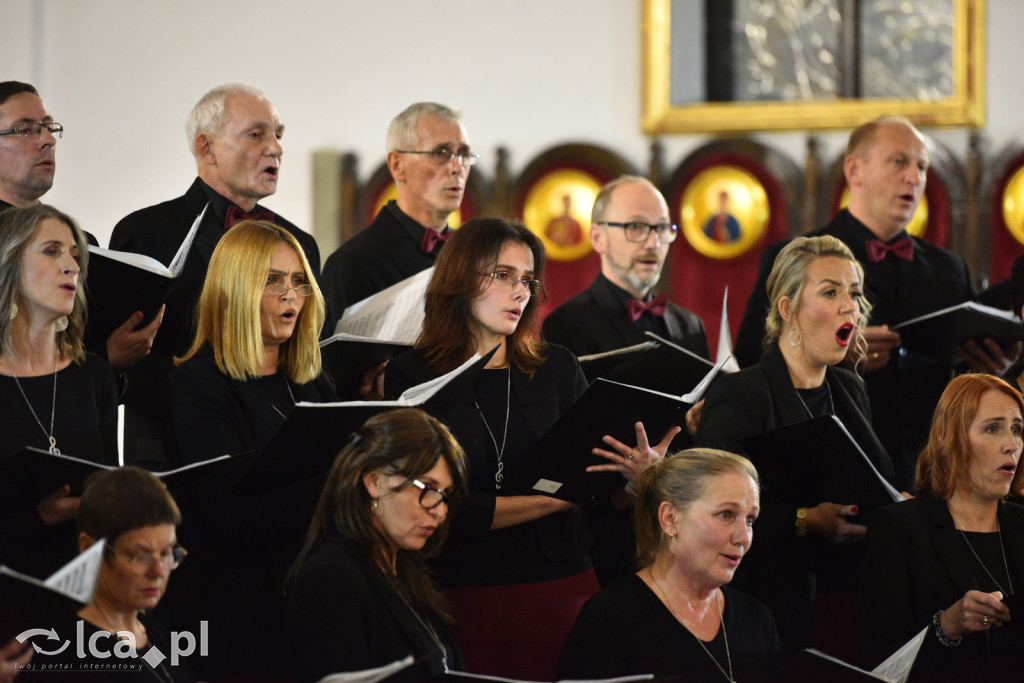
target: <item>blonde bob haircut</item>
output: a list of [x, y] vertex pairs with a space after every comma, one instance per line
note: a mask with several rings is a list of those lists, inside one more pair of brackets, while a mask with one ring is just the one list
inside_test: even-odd
[[178, 365], [209, 347], [220, 371], [238, 381], [261, 377], [264, 353], [260, 312], [272, 254], [278, 244], [285, 243], [296, 253], [312, 290], [299, 314], [292, 337], [282, 344], [278, 365], [292, 382], [305, 383], [320, 375], [321, 361], [318, 339], [325, 317], [324, 299], [301, 247], [295, 237], [282, 228], [269, 222], [245, 220], [232, 227], [221, 239], [212, 255], [198, 305], [196, 335], [191, 347], [184, 356], [174, 359]]
[[753, 464], [745, 457], [725, 451], [706, 448], [692, 448], [674, 454], [652, 464], [641, 475], [634, 511], [634, 523], [637, 540], [638, 563], [640, 568], [651, 565], [666, 539], [659, 521], [658, 510], [663, 502], [668, 502], [683, 514], [707, 493], [714, 479], [729, 474], [747, 475], [760, 488], [759, 476]]
[[[779, 301], [786, 296], [792, 301], [791, 309], [794, 313], [798, 310], [810, 265], [819, 258], [834, 257], [846, 260], [853, 264], [863, 292], [864, 282], [863, 267], [846, 244], [833, 236], [823, 235], [812, 237], [799, 237], [794, 239], [779, 252], [767, 281], [767, 290], [770, 306], [765, 324], [766, 332], [764, 342], [765, 349], [777, 342], [781, 335], [784, 320], [779, 309]], [[860, 315], [857, 322], [856, 349], [859, 363], [866, 357], [867, 348], [863, 332], [868, 323], [872, 304], [862, 295], [859, 300]]]

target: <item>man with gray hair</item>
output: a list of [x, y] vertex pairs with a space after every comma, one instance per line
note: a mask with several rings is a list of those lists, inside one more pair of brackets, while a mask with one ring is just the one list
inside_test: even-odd
[[470, 151], [468, 136], [458, 112], [438, 103], [423, 102], [410, 105], [392, 121], [387, 134], [387, 165], [397, 187], [397, 198], [384, 206], [370, 225], [338, 248], [326, 261], [323, 274], [323, 287], [332, 318], [327, 322], [331, 331], [346, 307], [432, 266], [448, 233], [448, 217], [460, 207], [471, 167], [479, 158]]
[[275, 108], [259, 89], [243, 84], [227, 84], [210, 90], [194, 107], [185, 126], [188, 143], [197, 164], [198, 177], [183, 196], [131, 213], [116, 224], [109, 243], [112, 249], [149, 255], [165, 265], [170, 263], [197, 216], [209, 202], [210, 207], [198, 231], [181, 274], [173, 284], [168, 295], [164, 320], [155, 340], [154, 353], [129, 370], [126, 397], [126, 430], [124, 444], [126, 460], [160, 461], [163, 455], [158, 429], [160, 384], [172, 366], [172, 357], [183, 353], [191, 342], [193, 331], [192, 313], [199, 298], [210, 257], [222, 235], [236, 223], [247, 218], [266, 220], [285, 228], [298, 239], [315, 274], [319, 275], [320, 257], [314, 237], [257, 203], [276, 192], [283, 149], [280, 141], [285, 129]]

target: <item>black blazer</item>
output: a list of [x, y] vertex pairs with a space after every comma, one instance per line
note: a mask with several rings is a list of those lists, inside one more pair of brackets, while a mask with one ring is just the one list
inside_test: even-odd
[[[565, 346], [579, 356], [603, 352], [635, 344], [646, 339], [643, 333], [630, 321], [624, 308], [607, 279], [599, 275], [589, 288], [562, 304], [545, 319], [543, 326], [544, 337], [550, 342]], [[663, 320], [668, 330], [668, 339], [705, 358], [709, 358], [709, 352], [704, 324], [696, 314], [669, 301]]]
[[[217, 625], [210, 631], [210, 656], [194, 664], [204, 679], [223, 675], [290, 676], [289, 659], [280, 646], [283, 638], [284, 597], [282, 591], [284, 574], [297, 553], [308, 527], [323, 484], [322, 476], [261, 496], [242, 496], [228, 492], [252, 456], [245, 457], [174, 492], [184, 516], [178, 535], [191, 554], [170, 583], [167, 601], [173, 618], [172, 629], [196, 631], [200, 619]], [[177, 466], [226, 454], [259, 453], [285, 421], [273, 408], [274, 404], [288, 415], [290, 400], [280, 374], [260, 380], [238, 381], [220, 373], [211, 355], [197, 355], [177, 368], [167, 377], [163, 428], [171, 462]], [[323, 373], [312, 382], [291, 385], [296, 401], [334, 401], [333, 385]]]
[[[801, 538], [795, 535], [795, 509], [777, 505], [764, 505], [755, 527], [754, 544], [736, 574], [734, 585], [764, 600], [775, 616], [788, 655], [808, 645], [815, 599], [818, 591], [843, 594], [855, 591], [861, 544], [838, 546], [812, 534]], [[808, 419], [808, 415], [793, 385], [783, 356], [777, 345], [772, 345], [757, 365], [733, 374], [720, 375], [708, 389], [701, 423], [696, 436], [697, 444], [742, 453], [737, 440]], [[888, 481], [893, 482], [893, 467], [888, 455], [872, 431], [869, 408], [862, 382], [854, 373], [838, 367], [826, 369], [826, 379], [832, 395], [837, 415], [878, 470]], [[831, 501], [843, 504], [857, 503], [853, 501]]]
[[[505, 585], [560, 578], [584, 571], [591, 567], [586, 551], [592, 541], [579, 509], [550, 515], [534, 521], [491, 531], [496, 498], [493, 480], [495, 465], [490, 438], [474, 404], [477, 398], [475, 389], [443, 415], [436, 416], [449, 427], [465, 450], [469, 460], [470, 492], [452, 521], [451, 533], [442, 553], [434, 562], [440, 580], [447, 585]], [[514, 437], [531, 445], [566, 411], [588, 385], [575, 357], [566, 348], [550, 345], [546, 362], [531, 377], [512, 367], [511, 410], [525, 420], [531, 433]], [[385, 394], [395, 397], [409, 387], [425, 382], [437, 376], [427, 362], [423, 350], [414, 349], [393, 359], [388, 365], [385, 380]], [[517, 458], [526, 454], [508, 451], [504, 456], [510, 467]]]
[[[1019, 667], [1020, 654], [1024, 651], [1024, 629], [1015, 621], [1024, 619], [1024, 615], [1014, 614], [1010, 623], [999, 629], [965, 635], [961, 646], [950, 649], [941, 645], [931, 629], [932, 614], [949, 608], [969, 590], [981, 590], [979, 576], [989, 583], [954, 524], [945, 502], [925, 494], [915, 499], [883, 507], [877, 511], [866, 540], [862, 573], [859, 626], [863, 665], [875, 666], [925, 627], [930, 627], [911, 680], [959, 680], [1020, 681], [1023, 675]], [[1024, 506], [1012, 503], [1002, 503], [998, 513], [1003, 544], [1015, 591], [1024, 587]], [[1005, 658], [1011, 665], [1012, 669], [1001, 668]], [[989, 669], [991, 655], [995, 670]]]
[[[914, 236], [914, 256], [911, 262], [891, 257], [874, 264], [867, 257], [865, 241], [876, 237], [845, 208], [825, 227], [813, 232], [810, 236], [830, 235], [838, 238], [848, 246], [865, 271], [864, 293], [873, 306], [869, 321], [871, 325], [893, 325], [924, 314], [973, 299], [975, 294], [969, 269], [961, 256]], [[940, 395], [951, 377], [952, 367], [901, 348], [886, 367], [864, 375], [872, 408], [874, 431], [892, 458], [899, 487], [912, 488], [917, 453], [926, 441], [932, 415]], [[762, 354], [766, 318], [769, 306], [766, 284], [776, 257], [789, 240], [766, 247], [761, 257], [757, 281], [750, 295], [733, 352], [742, 367], [756, 363]]]
[[323, 271], [323, 290], [332, 316], [327, 322], [327, 330], [332, 333], [345, 308], [434, 265], [437, 248], [434, 254], [426, 254], [421, 249], [425, 228], [399, 210], [395, 201], [390, 201], [378, 214], [371, 224], [343, 244], [327, 258]]
[[[356, 543], [342, 537], [331, 537], [308, 557], [289, 586], [285, 623], [288, 646], [293, 656], [300, 681], [316, 682], [328, 674], [379, 667], [413, 654], [417, 662], [412, 668], [387, 680], [419, 682], [443, 672], [442, 654], [431, 636], [393, 588], [387, 585], [383, 572], [374, 566], [366, 551]], [[432, 626], [446, 649], [449, 668], [460, 671], [463, 667], [461, 656], [456, 645], [443, 625], [429, 622], [422, 610], [418, 616]]]

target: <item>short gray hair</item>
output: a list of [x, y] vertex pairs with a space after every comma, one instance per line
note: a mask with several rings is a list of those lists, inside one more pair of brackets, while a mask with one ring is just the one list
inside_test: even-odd
[[421, 118], [427, 116], [434, 116], [449, 122], [462, 123], [462, 116], [461, 112], [441, 104], [432, 102], [419, 102], [411, 105], [395, 117], [389, 126], [386, 141], [386, 151], [388, 152], [414, 148], [419, 144], [419, 139], [416, 127]]
[[225, 100], [231, 95], [238, 94], [250, 95], [261, 100], [267, 99], [262, 90], [250, 85], [239, 83], [231, 83], [215, 87], [202, 96], [191, 111], [186, 122], [185, 130], [190, 150], [195, 156], [194, 142], [196, 137], [201, 133], [208, 133], [215, 136], [221, 132], [227, 120]]
[[646, 185], [660, 195], [660, 190], [648, 179], [644, 177], [636, 175], [623, 175], [605, 184], [599, 191], [593, 203], [591, 215], [591, 223], [598, 223], [604, 220], [607, 214], [608, 208], [611, 202], [613, 192], [619, 187], [624, 185], [636, 183]]

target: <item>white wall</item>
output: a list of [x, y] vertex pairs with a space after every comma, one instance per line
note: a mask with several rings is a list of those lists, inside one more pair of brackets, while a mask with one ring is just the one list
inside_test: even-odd
[[[221, 82], [246, 81], [264, 88], [286, 123], [284, 167], [278, 193], [265, 203], [301, 226], [309, 226], [312, 208], [312, 151], [325, 148], [358, 152], [364, 177], [382, 160], [385, 130], [390, 119], [410, 102], [431, 98], [463, 109], [473, 146], [482, 153], [481, 167], [490, 177], [497, 145], [509, 147], [514, 171], [548, 146], [572, 140], [588, 140], [611, 147], [645, 169], [649, 142], [639, 131], [640, 8], [638, 0], [301, 0], [290, 3], [249, 0], [0, 0], [0, 79], [28, 80], [38, 86], [53, 116], [68, 129], [58, 146], [58, 178], [46, 199], [72, 213], [104, 243], [114, 223], [130, 211], [182, 194], [195, 174], [183, 131], [185, 115], [203, 92]], [[1019, 28], [1024, 25], [1024, 4], [1018, 0], [988, 0], [988, 124], [985, 131], [994, 150], [1022, 128], [1024, 96], [1019, 85]], [[805, 137], [800, 133], [759, 136], [802, 164]], [[705, 141], [700, 135], [666, 138], [666, 164], [673, 168], [688, 151]], [[820, 136], [826, 162], [842, 147], [844, 134]], [[962, 157], [967, 135], [948, 130], [939, 136]]]

